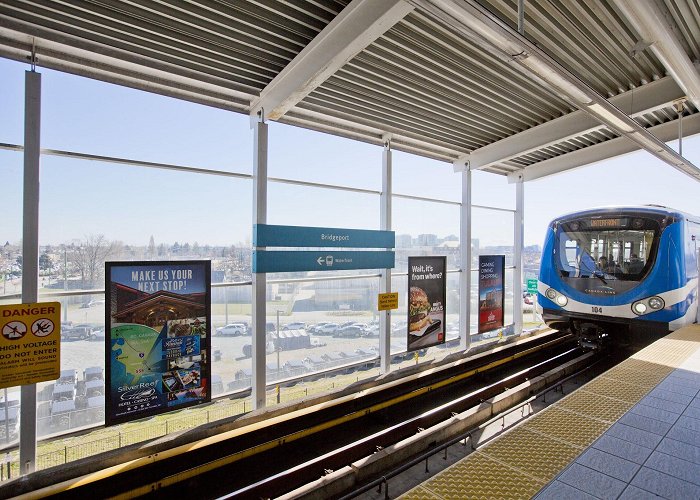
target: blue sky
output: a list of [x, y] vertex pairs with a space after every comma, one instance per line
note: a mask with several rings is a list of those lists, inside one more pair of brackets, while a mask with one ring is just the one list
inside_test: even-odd
[[[252, 212], [252, 185], [250, 180], [141, 168], [48, 156], [42, 158], [40, 242], [58, 244], [100, 233], [128, 244], [146, 245], [152, 234], [157, 243], [185, 242], [216, 245], [228, 245], [249, 242]], [[42, 147], [223, 170], [250, 174], [252, 170], [252, 137], [247, 116], [39, 68], [42, 75]], [[556, 215], [595, 206], [657, 203], [700, 215], [700, 184], [646, 153], [638, 152], [525, 184], [525, 244], [542, 244], [547, 223]], [[381, 147], [274, 123], [270, 125], [269, 176], [381, 190]], [[374, 195], [270, 183], [268, 223], [379, 229], [379, 199]], [[394, 154], [394, 191], [398, 193], [460, 201], [460, 180], [450, 164], [399, 152]], [[457, 206], [394, 199], [393, 229], [398, 233], [447, 235], [459, 233], [459, 211]], [[0, 143], [22, 144], [24, 75], [27, 65], [0, 58]], [[22, 154], [0, 150], [0, 183], [3, 187], [3, 216], [0, 220], [0, 240], [16, 242], [21, 238]], [[473, 235], [485, 244], [513, 244], [512, 217], [509, 213], [474, 210]], [[514, 208], [514, 189], [503, 176], [475, 172], [473, 194], [474, 204]], [[700, 136], [684, 139], [684, 156], [700, 166]]]

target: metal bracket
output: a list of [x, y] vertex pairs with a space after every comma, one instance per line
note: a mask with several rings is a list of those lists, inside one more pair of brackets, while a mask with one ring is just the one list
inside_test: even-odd
[[634, 58], [635, 57], [642, 52], [652, 45], [652, 43], [644, 40], [639, 40], [630, 50], [629, 55]]
[[382, 135], [382, 139], [385, 149], [391, 150], [391, 142], [393, 138], [393, 134], [389, 133], [386, 133]]
[[32, 72], [35, 72], [36, 68], [37, 59], [36, 54], [36, 43], [35, 38], [32, 38], [32, 44], [31, 53], [29, 57]]

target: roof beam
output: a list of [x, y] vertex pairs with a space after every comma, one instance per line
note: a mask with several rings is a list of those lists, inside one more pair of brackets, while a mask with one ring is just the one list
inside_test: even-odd
[[656, 2], [652, 0], [614, 0], [614, 3], [628, 20], [643, 39], [642, 41], [650, 45], [651, 50], [686, 94], [696, 107], [700, 107], [700, 74], [675, 35], [667, 19], [670, 14]]
[[[608, 141], [531, 165], [521, 170], [508, 175], [508, 183], [514, 183], [520, 181], [529, 181], [556, 174], [608, 159], [609, 157], [624, 155], [638, 150], [635, 144], [622, 137]], [[670, 141], [678, 139], [678, 119], [648, 129], [662, 141]], [[688, 136], [700, 133], [700, 113], [683, 118], [683, 128]]]
[[405, 17], [414, 7], [403, 0], [353, 0], [261, 91], [260, 96], [251, 103], [250, 113], [254, 118], [262, 108], [266, 118], [277, 120], [331, 76], [351, 59]]
[[[469, 165], [472, 170], [484, 169], [519, 156], [586, 134], [605, 128], [601, 124], [586, 113], [579, 110], [475, 150], [468, 155]], [[633, 117], [638, 116], [671, 106], [676, 100], [685, 96], [672, 77], [666, 77], [611, 98], [610, 102]]]
[[501, 52], [503, 59], [511, 61], [514, 67], [535, 80], [542, 83], [555, 94], [561, 95], [581, 110], [585, 112], [612, 130], [637, 144], [638, 148], [645, 149], [653, 155], [696, 180], [700, 182], [700, 169], [675, 151], [618, 108], [585, 82], [565, 68], [540, 48], [474, 0], [408, 0], [431, 16], [454, 29], [459, 33], [471, 39], [478, 38], [483, 45], [492, 47]]

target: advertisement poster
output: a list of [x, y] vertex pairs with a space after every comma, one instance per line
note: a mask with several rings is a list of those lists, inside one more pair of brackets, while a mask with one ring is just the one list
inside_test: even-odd
[[482, 333], [504, 327], [504, 281], [505, 259], [505, 255], [487, 255], [479, 257], [479, 317], [478, 332]]
[[408, 262], [409, 275], [408, 286], [408, 331], [407, 348], [409, 352], [445, 343], [446, 299], [446, 257], [442, 256], [434, 257], [409, 257]]
[[106, 374], [108, 393], [106, 400], [106, 424], [112, 425], [210, 401], [211, 368], [209, 359], [210, 339], [211, 261], [155, 261], [151, 262], [106, 262]]

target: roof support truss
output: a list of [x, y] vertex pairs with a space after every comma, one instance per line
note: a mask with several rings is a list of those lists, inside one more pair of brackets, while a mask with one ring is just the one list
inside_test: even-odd
[[644, 149], [653, 155], [696, 180], [700, 182], [700, 169], [675, 151], [630, 117], [584, 82], [561, 65], [541, 49], [482, 6], [475, 0], [409, 0], [435, 18], [470, 38], [479, 37], [484, 45], [489, 45], [500, 51], [504, 60], [510, 60], [517, 69], [545, 85], [555, 93], [564, 97], [577, 107], [625, 138], [636, 143], [636, 147]]
[[251, 105], [251, 116], [256, 116], [262, 108], [266, 118], [277, 120], [343, 66], [348, 61], [378, 38], [413, 10], [413, 6], [402, 0], [353, 0], [261, 91], [259, 98], [255, 99]]
[[614, 0], [615, 4], [643, 38], [644, 45], [649, 44], [650, 48], [676, 81], [696, 107], [700, 107], [700, 75], [671, 29], [666, 19], [667, 13], [664, 7], [660, 5], [654, 0]]
[[[577, 111], [475, 150], [467, 157], [471, 170], [484, 169], [511, 159], [582, 135], [592, 133], [605, 127], [583, 111]], [[682, 98], [684, 94], [671, 77], [664, 78], [612, 98], [610, 102], [633, 118], [662, 108], [669, 107], [678, 99]]]

